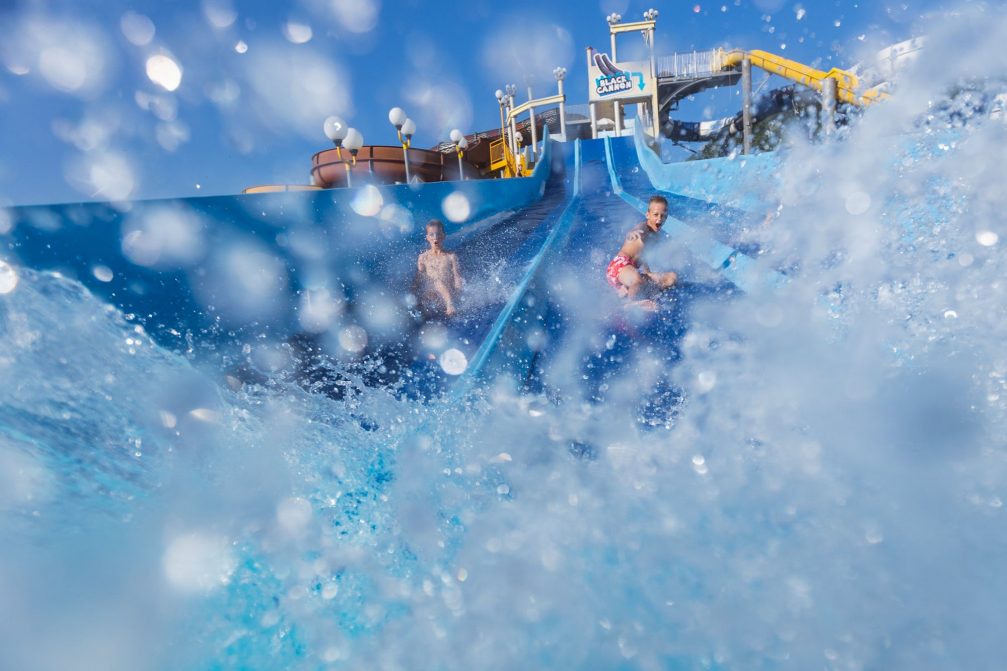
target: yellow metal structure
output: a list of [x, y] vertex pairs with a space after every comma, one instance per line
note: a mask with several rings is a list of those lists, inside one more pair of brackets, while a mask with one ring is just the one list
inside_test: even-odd
[[492, 173], [498, 170], [503, 170], [505, 177], [527, 176], [531, 174], [531, 169], [526, 165], [524, 156], [520, 155], [516, 157], [510, 150], [506, 142], [502, 137], [491, 142], [489, 147], [490, 155], [490, 169]]
[[838, 100], [860, 106], [865, 106], [889, 97], [887, 93], [880, 91], [877, 87], [861, 91], [858, 77], [850, 72], [835, 67], [827, 72], [819, 70], [765, 51], [757, 50], [748, 51], [740, 50], [726, 51], [718, 48], [718, 55], [720, 59], [720, 69], [730, 69], [740, 66], [745, 57], [749, 58], [752, 65], [817, 90], [821, 92], [825, 79], [832, 79], [836, 81], [836, 96]]

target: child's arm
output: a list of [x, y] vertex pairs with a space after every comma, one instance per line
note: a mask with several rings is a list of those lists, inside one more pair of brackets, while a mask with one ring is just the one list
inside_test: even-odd
[[618, 253], [624, 255], [630, 258], [638, 258], [644, 247], [644, 242], [642, 234], [637, 230], [634, 229], [629, 232], [626, 237], [622, 246]]
[[457, 255], [455, 254], [451, 254], [451, 267], [453, 275], [453, 286], [456, 291], [460, 291], [462, 287], [462, 278], [459, 269]]

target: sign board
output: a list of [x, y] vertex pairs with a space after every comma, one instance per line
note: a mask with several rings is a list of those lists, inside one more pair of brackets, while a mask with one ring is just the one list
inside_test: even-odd
[[614, 64], [606, 53], [595, 53], [589, 67], [589, 102], [611, 101], [632, 102], [650, 101], [655, 91], [655, 82], [650, 76], [651, 67], [649, 61], [634, 61]]

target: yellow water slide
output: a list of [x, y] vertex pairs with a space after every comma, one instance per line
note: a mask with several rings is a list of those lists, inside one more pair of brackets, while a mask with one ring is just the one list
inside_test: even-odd
[[817, 90], [822, 91], [824, 80], [831, 79], [836, 80], [836, 95], [838, 100], [860, 106], [866, 106], [875, 102], [888, 98], [888, 94], [875, 87], [870, 89], [862, 90], [857, 76], [851, 72], [836, 68], [825, 72], [783, 57], [760, 50], [729, 50], [718, 49], [721, 69], [732, 69], [740, 66], [745, 57], [750, 59], [752, 65]]

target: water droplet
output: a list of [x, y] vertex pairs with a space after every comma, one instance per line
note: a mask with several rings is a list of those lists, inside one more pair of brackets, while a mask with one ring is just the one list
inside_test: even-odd
[[697, 388], [700, 393], [706, 393], [712, 390], [715, 386], [717, 382], [717, 374], [713, 371], [702, 371], [697, 376]]
[[112, 270], [106, 266], [102, 265], [93, 266], [92, 273], [95, 278], [102, 282], [109, 282], [113, 279], [114, 275]]
[[313, 31], [310, 25], [293, 21], [288, 21], [283, 27], [283, 32], [286, 39], [295, 44], [302, 44], [311, 40], [313, 36]]
[[179, 86], [182, 79], [182, 69], [173, 59], [168, 56], [161, 54], [157, 54], [147, 59], [146, 64], [146, 73], [149, 79], [154, 83], [169, 91], [175, 91]]
[[976, 232], [975, 238], [980, 245], [987, 247], [991, 247], [997, 244], [999, 237], [997, 233], [987, 230]]
[[466, 220], [471, 215], [471, 206], [467, 197], [463, 193], [455, 191], [447, 196], [442, 203], [442, 210], [446, 218], [451, 222], [458, 223]]
[[0, 259], [0, 295], [11, 293], [17, 286], [19, 278], [14, 268]]
[[339, 344], [345, 350], [352, 353], [357, 353], [361, 351], [366, 347], [368, 340], [367, 333], [362, 327], [355, 325], [351, 325], [341, 330], [338, 337]]
[[443, 352], [439, 359], [439, 363], [442, 369], [449, 375], [460, 375], [466, 370], [468, 362], [464, 353], [455, 348], [451, 348]]
[[351, 202], [351, 208], [360, 216], [372, 217], [376, 216], [381, 212], [383, 205], [383, 198], [381, 193], [375, 185], [366, 185], [357, 192]]

